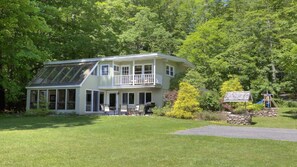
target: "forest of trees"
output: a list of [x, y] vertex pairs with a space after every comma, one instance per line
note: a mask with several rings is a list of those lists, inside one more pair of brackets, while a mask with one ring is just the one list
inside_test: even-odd
[[245, 90], [252, 90], [256, 97], [266, 90], [276, 95], [284, 92], [293, 94], [297, 89], [297, 55], [297, 2], [292, 0], [160, 0], [0, 0], [0, 110], [9, 109], [19, 106], [24, 102], [26, 85], [45, 61], [75, 59], [126, 54], [133, 54], [147, 52], [160, 52], [186, 58], [197, 67], [186, 75], [191, 77], [198, 85], [210, 90], [219, 90], [220, 85], [225, 81], [233, 77], [238, 77]]

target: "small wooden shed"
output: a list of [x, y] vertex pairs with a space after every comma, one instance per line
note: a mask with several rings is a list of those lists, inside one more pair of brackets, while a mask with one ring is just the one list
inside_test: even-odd
[[224, 97], [224, 101], [222, 102], [245, 102], [252, 101], [252, 96], [250, 91], [234, 91], [232, 92], [227, 92]]

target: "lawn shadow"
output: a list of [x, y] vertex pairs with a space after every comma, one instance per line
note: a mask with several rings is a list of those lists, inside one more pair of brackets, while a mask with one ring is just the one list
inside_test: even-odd
[[98, 116], [68, 116], [66, 115], [60, 116], [56, 115], [58, 116], [32, 116], [28, 117], [24, 116], [1, 116], [0, 119], [0, 131], [3, 130], [28, 130], [46, 128], [51, 128], [70, 127], [74, 127], [88, 125], [96, 123], [94, 122], [100, 120]]
[[297, 119], [297, 110], [288, 110], [290, 111], [283, 112], [282, 116], [285, 117], [292, 118], [293, 119]]

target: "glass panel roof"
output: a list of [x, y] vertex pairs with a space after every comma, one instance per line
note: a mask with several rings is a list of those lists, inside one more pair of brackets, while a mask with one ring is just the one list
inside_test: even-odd
[[79, 85], [89, 74], [92, 68], [95, 66], [96, 62], [90, 62], [86, 63], [75, 63], [69, 64], [49, 65], [45, 65], [37, 74], [34, 79], [30, 82], [28, 86], [30, 87], [35, 86], [57, 86], [62, 85], [60, 86], [67, 85]]

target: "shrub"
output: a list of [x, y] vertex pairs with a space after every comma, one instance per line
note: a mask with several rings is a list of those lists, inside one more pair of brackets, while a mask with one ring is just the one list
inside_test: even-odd
[[171, 109], [169, 105], [165, 105], [164, 107], [154, 107], [152, 110], [153, 114], [159, 116], [165, 116], [166, 113], [171, 111]]
[[230, 80], [224, 82], [221, 86], [220, 92], [222, 97], [224, 97], [227, 92], [234, 91], [242, 91], [243, 89], [243, 88], [239, 80], [239, 78], [233, 78], [229, 79]]
[[283, 107], [289, 107], [287, 105], [287, 101], [286, 101], [282, 99], [278, 99], [274, 98], [274, 100], [278, 106]]
[[167, 103], [171, 103], [168, 105], [173, 106], [174, 102], [176, 101], [178, 92], [175, 90], [171, 90], [173, 91], [169, 91], [164, 94], [164, 101]]
[[178, 92], [178, 94], [176, 102], [174, 103], [173, 110], [165, 114], [167, 115], [167, 116], [179, 118], [192, 118], [193, 116], [192, 114], [195, 112], [200, 112], [201, 110], [200, 106], [199, 108], [198, 96], [199, 98], [199, 93], [197, 89], [188, 83], [186, 82], [181, 82], [180, 85], [180, 89]]
[[25, 112], [25, 115], [28, 116], [44, 116], [54, 113], [52, 112], [46, 108], [40, 108], [38, 109], [31, 109]]
[[259, 111], [263, 109], [264, 108], [263, 104], [254, 104], [251, 102], [247, 102], [249, 103], [244, 104], [246, 103], [237, 103], [233, 106], [235, 106], [235, 108], [232, 112], [232, 113], [237, 114], [242, 114], [248, 112], [255, 111]]
[[297, 107], [297, 101], [287, 100], [278, 99], [274, 99], [274, 100], [277, 104], [278, 106], [283, 107]]
[[188, 119], [193, 119], [194, 117], [192, 113], [190, 112], [189, 112], [182, 110], [172, 110], [174, 111], [167, 112], [166, 115], [167, 116], [175, 118]]
[[226, 115], [221, 112], [216, 112], [202, 111], [204, 112], [197, 113], [196, 117], [199, 119], [203, 120], [212, 121], [217, 121], [226, 120]]
[[232, 113], [235, 114], [243, 114], [248, 112], [247, 108], [244, 106], [239, 106], [233, 110]]
[[220, 98], [218, 93], [213, 91], [207, 91], [203, 93], [202, 94], [199, 99], [200, 105], [201, 108], [205, 111], [218, 111], [220, 107], [220, 103], [219, 100]]
[[173, 107], [173, 110], [182, 110], [188, 112], [194, 113], [195, 112], [201, 111], [201, 107], [200, 109], [198, 100], [199, 94], [198, 90], [193, 87], [193, 86], [186, 82], [181, 82], [180, 85], [180, 89], [178, 92], [177, 100], [176, 101]]
[[264, 107], [264, 105], [262, 104], [256, 104], [248, 103], [247, 108], [248, 111], [259, 111], [263, 109]]
[[287, 106], [290, 107], [297, 107], [297, 102], [295, 101], [287, 101]]

